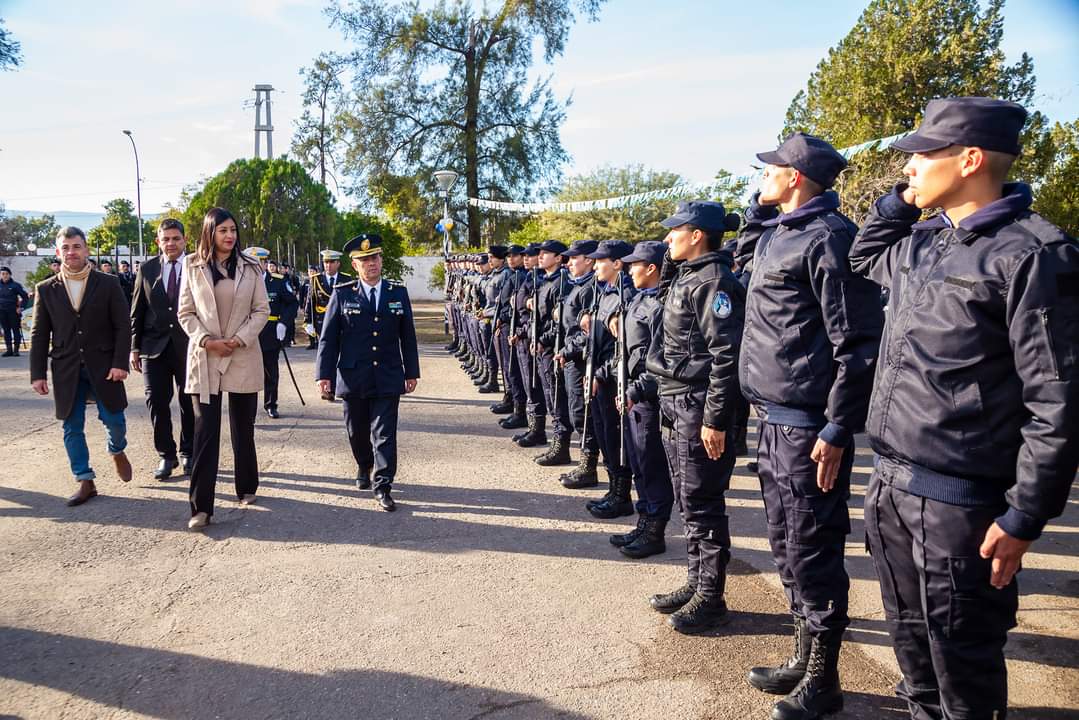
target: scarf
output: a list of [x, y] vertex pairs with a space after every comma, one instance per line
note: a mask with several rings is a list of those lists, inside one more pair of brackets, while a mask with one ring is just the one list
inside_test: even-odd
[[[82, 299], [85, 293], [86, 285], [91, 270], [91, 266], [88, 262], [81, 271], [71, 271], [65, 265], [61, 265], [60, 275], [72, 306], [75, 311], [79, 311]], [[77, 287], [73, 292], [72, 282], [76, 283]]]

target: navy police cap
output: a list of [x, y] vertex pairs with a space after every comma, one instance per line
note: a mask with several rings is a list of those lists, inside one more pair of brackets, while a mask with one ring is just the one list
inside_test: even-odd
[[621, 259], [630, 254], [634, 247], [629, 243], [623, 240], [606, 240], [599, 243], [598, 248], [586, 257], [596, 259], [612, 259], [616, 260]]
[[801, 132], [793, 134], [784, 141], [777, 150], [756, 154], [758, 159], [767, 164], [793, 167], [807, 177], [825, 188], [831, 187], [838, 176], [847, 165], [846, 160], [828, 141]]
[[556, 240], [548, 240], [540, 245], [540, 251], [545, 251], [554, 253], [560, 255], [568, 248], [561, 242]]
[[696, 200], [678, 203], [675, 214], [661, 221], [661, 225], [668, 228], [675, 228], [688, 224], [706, 231], [721, 232], [736, 229], [736, 225], [732, 227], [732, 220], [728, 219], [727, 212], [721, 203], [713, 201]]
[[526, 247], [523, 254], [527, 256], [535, 257], [540, 253], [541, 244], [536, 242], [530, 242]]
[[891, 147], [907, 153], [926, 153], [953, 145], [972, 147], [1014, 155], [1020, 155], [1020, 134], [1027, 118], [1027, 112], [1020, 104], [983, 97], [951, 97], [931, 100], [927, 105], [921, 125], [915, 132], [893, 143]]
[[500, 259], [505, 259], [508, 253], [508, 247], [501, 245], [493, 245], [488, 247], [488, 253], [495, 258]]
[[660, 241], [640, 241], [634, 247], [632, 253], [622, 258], [623, 263], [644, 262], [662, 267], [663, 260], [668, 247], [667, 243]]
[[522, 246], [517, 244], [508, 245], [507, 252], [508, 255], [520, 255], [524, 253], [526, 249]]
[[381, 253], [383, 240], [380, 235], [372, 233], [367, 233], [358, 235], [347, 242], [343, 249], [343, 253], [353, 259], [362, 258]]
[[573, 242], [569, 248], [562, 253], [566, 257], [570, 257], [589, 254], [595, 252], [598, 246], [598, 242], [594, 240], [578, 240]]

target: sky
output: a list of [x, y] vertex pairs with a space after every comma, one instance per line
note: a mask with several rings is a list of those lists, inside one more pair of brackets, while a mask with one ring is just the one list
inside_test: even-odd
[[[0, 200], [9, 210], [98, 211], [112, 197], [135, 199], [135, 169], [131, 143], [121, 130], [130, 129], [138, 146], [144, 215], [176, 203], [182, 186], [219, 172], [236, 158], [254, 156], [254, 109], [245, 107], [257, 82], [273, 84], [274, 156], [287, 152], [301, 108], [302, 82], [299, 71], [321, 52], [348, 48], [340, 33], [328, 26], [324, 0], [176, 0], [169, 2], [0, 0], [0, 16], [22, 46], [23, 64], [14, 72], [0, 73]], [[609, 0], [596, 23], [580, 22], [572, 29], [564, 54], [536, 72], [552, 74], [557, 95], [572, 99], [562, 131], [563, 144], [571, 157], [566, 173], [583, 173], [602, 165], [640, 164], [676, 172], [691, 181], [710, 179], [719, 168], [738, 173], [747, 171], [755, 153], [775, 146], [787, 106], [823, 56], [851, 29], [867, 0], [744, 2], [729, 0]], [[1033, 56], [1039, 91], [1035, 106], [1054, 120], [1079, 120], [1079, 0], [1010, 0], [1005, 8], [1004, 50], [1012, 62], [1025, 50]]]

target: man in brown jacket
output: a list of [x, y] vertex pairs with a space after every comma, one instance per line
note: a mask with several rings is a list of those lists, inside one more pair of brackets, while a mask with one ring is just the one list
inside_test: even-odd
[[117, 278], [91, 270], [85, 234], [77, 227], [66, 227], [56, 237], [57, 254], [62, 263], [60, 272], [36, 286], [30, 360], [32, 388], [40, 395], [47, 395], [46, 358], [51, 356], [56, 418], [63, 420], [64, 444], [72, 471], [81, 487], [66, 503], [70, 506], [80, 505], [97, 495], [84, 430], [86, 403], [95, 398], [99, 416], [106, 429], [108, 449], [121, 481], [131, 481], [132, 468], [124, 452], [127, 443], [124, 410], [128, 403], [123, 382], [128, 374], [128, 356], [131, 340], [127, 303]]

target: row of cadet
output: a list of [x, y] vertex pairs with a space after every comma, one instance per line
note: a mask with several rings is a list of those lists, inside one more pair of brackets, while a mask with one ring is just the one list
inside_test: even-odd
[[[903, 678], [896, 690], [915, 718], [1004, 718], [1008, 703], [1003, 648], [1018, 611], [1016, 575], [1027, 548], [1064, 509], [1079, 461], [1079, 244], [1033, 211], [1030, 186], [1007, 182], [1027, 113], [1017, 104], [979, 97], [930, 101], [921, 128], [892, 146], [910, 155], [903, 182], [877, 201], [860, 229], [842, 214], [832, 187], [847, 162], [827, 141], [799, 133], [757, 158], [765, 165], [761, 186], [741, 217], [713, 201], [684, 202], [662, 224], [668, 231], [664, 242], [580, 241], [490, 247], [486, 253], [448, 258], [446, 322], [454, 337], [449, 346], [482, 393], [504, 393], [492, 408], [521, 447], [547, 447], [534, 461], [545, 466], [572, 464], [571, 444], [581, 448], [576, 468], [558, 478], [565, 489], [595, 487], [601, 459], [608, 478], [607, 494], [585, 506], [597, 519], [638, 515], [635, 529], [609, 538], [622, 554], [637, 559], [665, 551], [665, 528], [676, 503], [685, 531], [688, 573], [684, 586], [649, 600], [683, 634], [713, 630], [729, 620], [724, 590], [731, 545], [725, 501], [737, 455], [744, 453], [750, 404], [760, 420], [756, 461], [770, 546], [794, 618], [794, 651], [783, 665], [750, 669], [749, 683], [783, 697], [773, 706], [773, 719], [818, 718], [843, 707], [837, 662], [848, 617], [849, 580], [844, 564], [856, 433], [866, 432], [876, 461], [865, 499], [866, 542], [877, 570], [888, 627]], [[942, 211], [923, 221], [927, 208]]]

